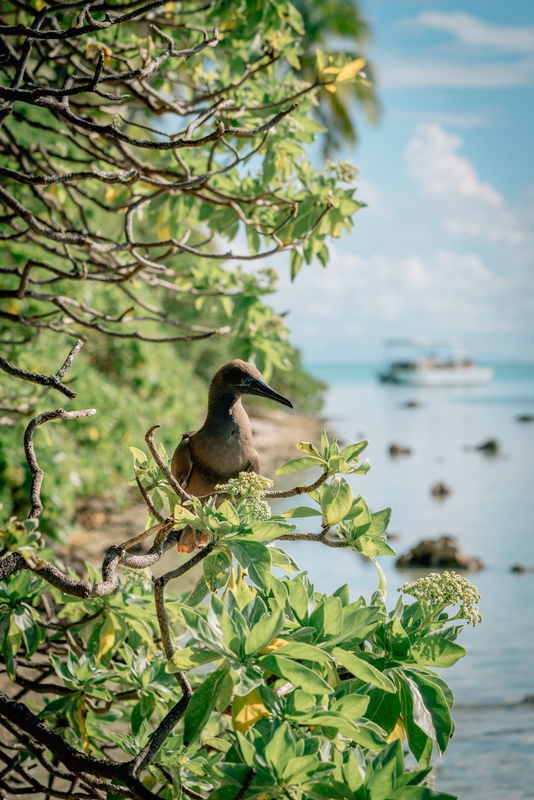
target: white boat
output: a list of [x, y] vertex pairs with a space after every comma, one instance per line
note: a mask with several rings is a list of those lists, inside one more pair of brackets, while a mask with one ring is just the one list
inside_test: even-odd
[[451, 347], [450, 343], [437, 342], [431, 343], [414, 340], [398, 340], [387, 343], [395, 346], [406, 345], [426, 350], [427, 354], [418, 357], [412, 360], [393, 361], [388, 368], [377, 375], [382, 382], [405, 385], [427, 387], [456, 387], [479, 386], [487, 384], [492, 380], [494, 372], [493, 368], [477, 366], [470, 357], [455, 355], [449, 357], [441, 356], [427, 352], [436, 348]]

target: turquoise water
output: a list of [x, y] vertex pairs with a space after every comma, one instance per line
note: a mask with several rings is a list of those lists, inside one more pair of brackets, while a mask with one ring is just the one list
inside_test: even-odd
[[[328, 428], [346, 444], [368, 437], [372, 469], [368, 475], [350, 477], [355, 491], [364, 495], [372, 510], [393, 506], [390, 531], [400, 536], [390, 543], [402, 554], [422, 538], [435, 538], [444, 533], [457, 536], [463, 551], [481, 558], [487, 568], [469, 577], [482, 593], [481, 609], [485, 621], [474, 629], [467, 627], [460, 640], [470, 654], [444, 675], [456, 695], [455, 718], [457, 729], [446, 755], [435, 759], [437, 787], [470, 800], [495, 800], [534, 797], [534, 703], [521, 704], [527, 695], [534, 695], [534, 571], [513, 575], [511, 565], [521, 563], [534, 568], [534, 423], [518, 423], [519, 414], [534, 414], [534, 364], [497, 364], [494, 381], [486, 387], [459, 389], [424, 389], [378, 384], [375, 375], [380, 365], [308, 364], [308, 369], [330, 385], [325, 412]], [[376, 573], [371, 563], [354, 554], [294, 544], [290, 550], [303, 569], [308, 569], [318, 589], [326, 592], [348, 581], [354, 596], [369, 595], [377, 586]], [[393, 559], [380, 559], [388, 580], [388, 605], [394, 606], [397, 586], [419, 575], [396, 570]], [[499, 441], [500, 453], [492, 457], [467, 449], [491, 438]], [[430, 493], [430, 486], [441, 480], [453, 490], [445, 500], [435, 500]], [[412, 455], [392, 459], [387, 452], [392, 442], [412, 448]], [[421, 406], [407, 409], [403, 404], [415, 399]]]

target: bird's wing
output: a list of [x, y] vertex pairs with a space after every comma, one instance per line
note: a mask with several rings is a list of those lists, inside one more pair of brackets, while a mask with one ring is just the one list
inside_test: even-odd
[[177, 447], [173, 455], [171, 466], [171, 471], [173, 476], [184, 489], [186, 489], [193, 469], [193, 462], [189, 443], [191, 436], [197, 431], [191, 431], [184, 434], [180, 443]]

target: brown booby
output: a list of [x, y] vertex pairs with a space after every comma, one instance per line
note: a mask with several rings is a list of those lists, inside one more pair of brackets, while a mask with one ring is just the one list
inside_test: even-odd
[[[292, 403], [269, 386], [264, 380], [258, 369], [250, 363], [235, 359], [224, 366], [215, 374], [209, 389], [207, 414], [204, 424], [199, 430], [185, 433], [173, 456], [171, 470], [174, 477], [189, 494], [199, 497], [212, 493], [216, 485], [227, 483], [229, 479], [238, 477], [240, 472], [260, 472], [259, 458], [253, 444], [250, 420], [241, 402], [242, 395], [253, 395], [268, 398], [293, 409]], [[181, 536], [178, 548], [180, 552], [190, 552], [195, 546], [207, 543], [205, 535], [186, 527]]]

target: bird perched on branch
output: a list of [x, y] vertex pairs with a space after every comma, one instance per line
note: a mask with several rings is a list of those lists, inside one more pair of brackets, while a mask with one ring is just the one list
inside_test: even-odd
[[[199, 430], [185, 433], [173, 456], [171, 467], [172, 474], [187, 492], [197, 497], [213, 493], [216, 485], [226, 483], [232, 478], [237, 478], [240, 472], [255, 472], [259, 474], [260, 469], [259, 458], [253, 444], [250, 420], [241, 402], [242, 395], [253, 395], [268, 398], [293, 409], [292, 403], [274, 390], [266, 383], [258, 369], [249, 363], [236, 359], [223, 366], [215, 375], [210, 386], [208, 398], [208, 410], [205, 422]], [[206, 544], [205, 535], [186, 527], [182, 533], [178, 547], [180, 552], [189, 552], [198, 544]]]

